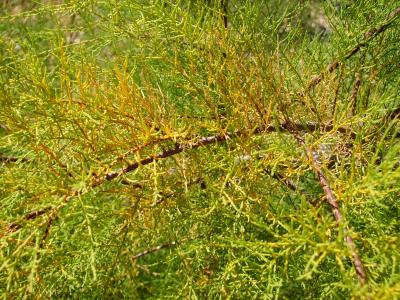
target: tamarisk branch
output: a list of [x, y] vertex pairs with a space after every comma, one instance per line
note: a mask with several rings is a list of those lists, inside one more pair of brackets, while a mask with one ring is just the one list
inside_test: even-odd
[[98, 185], [105, 181], [109, 181], [135, 170], [142, 166], [152, 163], [152, 162], [172, 156], [182, 152], [185, 150], [193, 149], [212, 144], [223, 142], [236, 137], [239, 137], [255, 135], [263, 133], [268, 133], [280, 131], [299, 131], [314, 132], [319, 130], [322, 131], [327, 131], [336, 130], [341, 133], [348, 133], [353, 137], [353, 133], [348, 129], [342, 127], [334, 128], [332, 124], [320, 125], [318, 123], [306, 122], [302, 122], [304, 123], [287, 121], [288, 122], [283, 123], [278, 126], [270, 125], [269, 126], [257, 127], [253, 130], [238, 130], [231, 132], [227, 132], [223, 134], [205, 137], [201, 137], [191, 143], [176, 143], [174, 148], [168, 149], [162, 152], [150, 156], [141, 160], [128, 165], [116, 172], [110, 172], [101, 177], [102, 176], [95, 176], [92, 185], [93, 187]]
[[[335, 130], [338, 132], [345, 134], [354, 135], [352, 131], [346, 128], [342, 127], [335, 128], [332, 124], [321, 125], [317, 123], [307, 122], [293, 122], [289, 121], [276, 126], [273, 125], [258, 127], [252, 130], [238, 130], [221, 134], [197, 138], [199, 139], [189, 139], [193, 142], [188, 141], [180, 143], [176, 143], [174, 148], [171, 148], [156, 154], [151, 155], [139, 161], [127, 165], [119, 170], [102, 175], [93, 175], [90, 187], [94, 188], [108, 181], [114, 180], [124, 175], [137, 169], [141, 166], [144, 166], [156, 161], [173, 156], [187, 150], [198, 148], [209, 145], [224, 142], [230, 139], [241, 137], [257, 135], [262, 133], [283, 132], [314, 132], [318, 131], [325, 132]], [[65, 196], [63, 201], [58, 207], [52, 208], [47, 208], [44, 212], [43, 210], [31, 212], [22, 218], [25, 220], [32, 220], [50, 211], [50, 218], [56, 217], [58, 211], [74, 198], [82, 194], [82, 192], [78, 190], [74, 190], [70, 194]], [[22, 228], [22, 225], [17, 221], [16, 221], [9, 224], [8, 231], [10, 233], [14, 232]]]
[[[391, 12], [385, 22], [379, 26], [371, 29], [364, 33], [364, 39], [351, 49], [343, 56], [345, 61], [349, 59], [357, 53], [363, 48], [378, 35], [388, 29], [393, 22], [400, 16], [400, 6], [398, 8]], [[307, 86], [304, 91], [300, 93], [300, 96], [304, 97], [304, 95], [314, 87], [320, 83], [326, 75], [331, 73], [337, 69], [341, 63], [338, 59], [337, 59], [328, 65], [325, 71], [318, 75], [312, 78], [312, 79]]]
[[[318, 153], [316, 151], [312, 151], [309, 147], [306, 146], [304, 140], [296, 135], [294, 135], [296, 139], [300, 145], [304, 146], [306, 154], [317, 177], [320, 185], [323, 189], [327, 200], [331, 207], [332, 212], [334, 216], [338, 227], [342, 224], [343, 218], [341, 213], [339, 207], [338, 201], [331, 188], [326, 177], [322, 171], [320, 166]], [[353, 262], [358, 279], [361, 285], [366, 285], [366, 277], [363, 265], [361, 260], [357, 252], [356, 246], [352, 238], [348, 233], [348, 229], [344, 227], [343, 231], [344, 235], [344, 239], [351, 253], [353, 258]]]

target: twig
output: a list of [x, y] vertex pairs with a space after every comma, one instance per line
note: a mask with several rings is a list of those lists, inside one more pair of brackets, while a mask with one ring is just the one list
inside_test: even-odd
[[193, 143], [188, 145], [176, 143], [174, 148], [168, 149], [164, 151], [157, 154], [152, 155], [146, 158], [131, 164], [129, 164], [125, 167], [116, 172], [110, 172], [102, 177], [95, 178], [92, 185], [93, 187], [98, 185], [105, 181], [109, 181], [121, 176], [132, 171], [136, 170], [139, 166], [146, 165], [158, 160], [169, 157], [182, 152], [187, 149], [192, 149], [207, 145], [225, 141], [234, 136], [229, 132], [225, 134], [206, 137], [201, 138], [197, 141]]
[[274, 171], [274, 172], [268, 167], [267, 167], [262, 171], [278, 181], [282, 182], [287, 188], [293, 191], [298, 191], [298, 187], [297, 186], [293, 181], [288, 179], [283, 175], [280, 173]]
[[[378, 35], [386, 30], [396, 19], [396, 18], [400, 16], [400, 6], [398, 8], [392, 11], [387, 18], [384, 23], [377, 27], [371, 29], [364, 33], [364, 39], [355, 46], [344, 55], [344, 61], [346, 61], [357, 53], [363, 48], [372, 40]], [[323, 80], [326, 75], [331, 73], [337, 69], [341, 63], [337, 58], [331, 63], [328, 66], [325, 71], [314, 77], [312, 79], [307, 86], [304, 91], [300, 92], [300, 96], [304, 97], [304, 95], [317, 85]]]
[[221, 0], [221, 5], [223, 12], [223, 18], [224, 28], [227, 29], [228, 27], [228, 0]]
[[355, 77], [355, 81], [353, 87], [351, 96], [352, 114], [354, 116], [356, 112], [357, 102], [357, 97], [358, 93], [361, 83], [361, 76], [360, 72], [356, 72]]
[[120, 155], [111, 162], [108, 167], [111, 167], [124, 160], [131, 155], [138, 152], [144, 148], [155, 145], [159, 144], [166, 141], [170, 141], [174, 138], [173, 137], [165, 136], [167, 137], [163, 137], [153, 140], [152, 140], [136, 147], [130, 149], [124, 153]]
[[334, 120], [336, 115], [337, 103], [338, 96], [340, 87], [341, 85], [341, 81], [343, 77], [343, 67], [341, 68], [340, 69], [337, 84], [336, 88], [334, 92], [334, 96], [332, 108], [332, 119]]
[[306, 199], [312, 206], [317, 207], [321, 201], [321, 198], [315, 199], [313, 200], [307, 192], [299, 188], [292, 180], [288, 179], [283, 175], [280, 173], [276, 172], [272, 172], [271, 168], [266, 167], [263, 171], [270, 176], [280, 182], [290, 190], [296, 192], [298, 192], [303, 195]]
[[[338, 202], [326, 178], [321, 169], [319, 160], [319, 156], [317, 152], [310, 150], [305, 144], [304, 140], [295, 134], [294, 135], [299, 144], [305, 147], [307, 157], [311, 163], [311, 165], [318, 179], [320, 184], [324, 191], [327, 200], [330, 205], [338, 227], [342, 224], [342, 215], [340, 211]], [[356, 246], [352, 238], [348, 233], [348, 229], [344, 227], [343, 231], [344, 235], [344, 239], [353, 257], [353, 262], [358, 279], [361, 285], [366, 285], [366, 277], [363, 265], [361, 260], [357, 252]]]
[[[221, 0], [221, 6], [223, 14], [222, 19], [223, 17], [223, 21], [224, 29], [227, 30], [228, 26], [228, 0]], [[225, 51], [223, 51], [223, 58], [226, 59], [227, 55]]]
[[388, 114], [387, 114], [386, 118], [390, 120], [399, 119], [400, 119], [400, 107], [397, 107], [396, 109], [392, 111]]
[[176, 245], [178, 243], [174, 241], [173, 242], [162, 244], [152, 248], [146, 250], [135, 255], [131, 257], [134, 260], [136, 260], [143, 257], [147, 255], [158, 251], [162, 249], [172, 247]]
[[20, 158], [19, 157], [3, 156], [1, 153], [0, 155], [0, 162], [5, 163], [12, 163], [21, 161], [22, 162], [29, 162], [29, 159], [28, 159], [24, 157]]
[[[26, 220], [26, 221], [35, 219], [40, 216], [44, 214], [48, 211], [51, 210], [51, 207], [48, 207], [41, 210], [37, 210], [29, 213], [25, 215], [23, 219]], [[9, 233], [14, 232], [23, 227], [22, 226], [22, 225], [16, 222], [13, 222], [8, 225], [8, 231]]]
[[[224, 134], [198, 138], [197, 140], [191, 143], [176, 143], [174, 148], [168, 149], [162, 152], [150, 156], [141, 160], [128, 165], [116, 172], [110, 172], [102, 176], [96, 175], [94, 177], [92, 186], [94, 187], [106, 181], [112, 180], [132, 171], [136, 170], [139, 166], [143, 166], [151, 163], [174, 155], [183, 152], [184, 150], [193, 149], [212, 144], [226, 141], [231, 138], [251, 135], [269, 132], [284, 131], [304, 131], [313, 132], [318, 130], [325, 131], [329, 131], [334, 129], [333, 125], [329, 124], [323, 125], [319, 125], [318, 123], [306, 122], [302, 123], [289, 121], [276, 126], [271, 125], [264, 127], [258, 127], [252, 131], [246, 130], [237, 130], [233, 132], [228, 132]], [[342, 133], [350, 133], [352, 136], [355, 135], [346, 128], [340, 127], [335, 129]]]
[[53, 222], [56, 219], [51, 217], [51, 219], [50, 217], [46, 226], [45, 230], [40, 243], [40, 247], [41, 249], [43, 248], [47, 238], [49, 236], [50, 230], [51, 227]]

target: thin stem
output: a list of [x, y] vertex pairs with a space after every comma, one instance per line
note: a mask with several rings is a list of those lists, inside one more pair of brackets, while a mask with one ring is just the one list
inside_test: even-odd
[[[299, 144], [305, 148], [307, 157], [311, 163], [312, 168], [317, 176], [320, 186], [322, 187], [325, 194], [327, 200], [331, 207], [332, 212], [335, 218], [337, 226], [339, 227], [343, 224], [343, 219], [337, 199], [332, 190], [324, 173], [322, 172], [319, 160], [319, 156], [317, 152], [313, 151], [305, 145], [305, 143], [303, 139], [295, 135], [295, 137]], [[361, 285], [366, 285], [366, 277], [363, 265], [360, 256], [358, 255], [356, 246], [352, 238], [349, 234], [347, 228], [343, 228], [344, 239], [351, 253], [353, 258], [353, 262], [358, 279]]]
[[[388, 29], [391, 24], [400, 16], [400, 7], [391, 12], [385, 22], [379, 26], [371, 29], [364, 33], [364, 39], [351, 49], [344, 55], [344, 61], [348, 60], [357, 53], [363, 48], [378, 35]], [[331, 73], [339, 67], [341, 63], [338, 59], [336, 59], [328, 65], [325, 71], [314, 77], [311, 80], [305, 89], [305, 90], [300, 93], [300, 96], [304, 96], [308, 92], [322, 81], [326, 75]]]
[[138, 253], [130, 258], [132, 258], [134, 260], [136, 260], [152, 253], [157, 252], [163, 249], [175, 246], [178, 243], [174, 241], [173, 242], [162, 244], [146, 250], [142, 252]]
[[351, 98], [352, 114], [353, 116], [356, 114], [357, 102], [357, 97], [358, 93], [361, 83], [361, 76], [360, 72], [356, 72], [355, 76], [355, 80], [352, 91]]

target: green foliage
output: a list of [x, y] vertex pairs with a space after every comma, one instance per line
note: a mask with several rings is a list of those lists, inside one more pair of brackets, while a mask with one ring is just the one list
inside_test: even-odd
[[[400, 241], [399, 202], [400, 192], [399, 73], [400, 51], [399, 1], [245, 1], [124, 0], [118, 1], [35, 1], [13, 0], [0, 3], [0, 294], [3, 299], [35, 298], [230, 299], [314, 299], [347, 298], [396, 299], [400, 297]], [[317, 175], [319, 169], [327, 179], [339, 206], [342, 220], [335, 220], [326, 190]], [[356, 252], [359, 256], [365, 273], [365, 285], [354, 267]], [[345, 240], [349, 235], [354, 240], [355, 249]], [[318, 158], [307, 155], [308, 148], [318, 154]]]

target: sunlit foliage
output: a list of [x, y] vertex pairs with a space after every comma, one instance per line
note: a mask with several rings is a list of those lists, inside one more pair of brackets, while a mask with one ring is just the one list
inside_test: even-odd
[[[400, 135], [399, 130], [400, 42], [400, 1], [301, 1], [199, 0], [41, 1], [8, 0], [0, 2], [0, 294], [3, 299], [113, 298], [150, 299], [327, 299], [336, 298], [394, 299], [400, 297], [400, 203]], [[364, 275], [355, 268], [360, 262]], [[341, 219], [335, 214], [335, 202]]]

